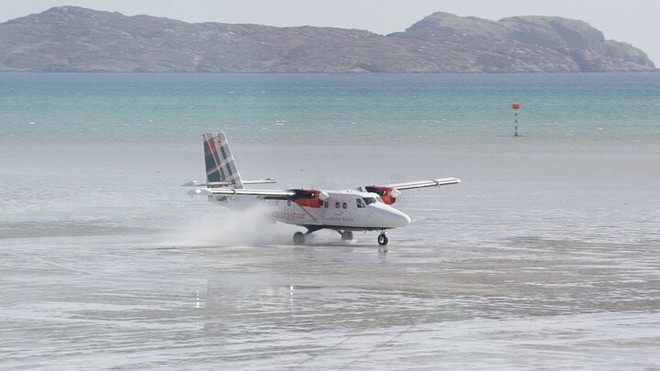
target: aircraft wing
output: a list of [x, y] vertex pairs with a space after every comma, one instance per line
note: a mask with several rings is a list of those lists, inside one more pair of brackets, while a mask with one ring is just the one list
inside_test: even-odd
[[460, 183], [460, 179], [456, 178], [440, 178], [442, 179], [437, 179], [390, 184], [388, 185], [381, 185], [367, 186], [359, 188], [361, 190], [378, 194], [385, 203], [390, 205], [396, 203], [396, 198], [400, 195], [402, 190], [405, 190], [421, 188], [455, 184]]
[[192, 196], [197, 195], [205, 195], [209, 196], [213, 195], [244, 196], [255, 196], [287, 199], [295, 195], [295, 192], [291, 191], [281, 190], [255, 189], [243, 189], [221, 188], [195, 188], [187, 193]]
[[385, 185], [384, 187], [392, 188], [398, 190], [405, 190], [421, 188], [428, 187], [448, 185], [460, 183], [460, 179], [456, 178], [442, 178], [440, 179], [436, 179], [424, 181], [417, 181], [400, 183]]

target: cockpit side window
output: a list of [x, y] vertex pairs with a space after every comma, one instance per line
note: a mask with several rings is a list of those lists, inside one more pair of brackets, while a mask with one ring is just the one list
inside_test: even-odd
[[365, 204], [363, 199], [359, 198], [357, 200], [356, 198], [357, 208], [365, 208], [366, 205]]

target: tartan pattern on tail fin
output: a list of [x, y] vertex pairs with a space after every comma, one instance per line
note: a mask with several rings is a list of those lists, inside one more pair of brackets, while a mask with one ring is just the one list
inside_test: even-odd
[[230, 149], [225, 134], [221, 132], [214, 137], [210, 132], [203, 135], [204, 141], [204, 150], [207, 178], [207, 182], [227, 182], [234, 188], [243, 188], [243, 186]]

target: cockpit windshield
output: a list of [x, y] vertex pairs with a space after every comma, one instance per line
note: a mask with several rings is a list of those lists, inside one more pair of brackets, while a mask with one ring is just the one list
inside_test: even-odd
[[363, 199], [366, 205], [373, 204], [371, 203], [376, 203], [377, 201], [375, 197], [365, 197]]
[[363, 198], [357, 198], [356, 200], [357, 208], [364, 208], [368, 205], [377, 202], [376, 198], [372, 197], [365, 197]]

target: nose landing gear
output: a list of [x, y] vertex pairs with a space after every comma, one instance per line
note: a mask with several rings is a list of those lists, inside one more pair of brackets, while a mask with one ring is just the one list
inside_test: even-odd
[[378, 242], [380, 246], [384, 246], [388, 244], [388, 239], [385, 231], [382, 231], [380, 235], [378, 237]]
[[387, 246], [388, 242], [388, 240], [385, 229], [383, 230], [378, 237], [379, 251], [382, 252], [387, 252], [388, 250]]

